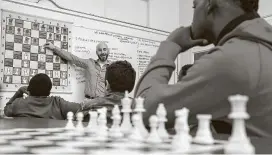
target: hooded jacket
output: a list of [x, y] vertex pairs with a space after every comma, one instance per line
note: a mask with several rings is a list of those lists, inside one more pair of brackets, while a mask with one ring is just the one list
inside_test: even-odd
[[231, 30], [225, 32], [219, 39], [215, 47], [210, 50], [209, 54], [203, 56], [198, 60], [194, 64], [188, 71], [186, 76], [180, 81], [173, 85], [169, 85], [168, 82], [175, 68], [175, 60], [182, 48], [175, 43], [168, 41], [162, 42], [156, 54], [151, 60], [149, 65], [137, 84], [134, 97], [141, 96], [145, 98], [145, 107], [147, 111], [144, 114], [144, 120], [147, 124], [149, 116], [155, 114], [157, 107], [159, 103], [164, 103], [167, 110], [168, 125], [173, 126], [175, 118], [175, 111], [184, 107], [188, 108], [190, 111], [188, 120], [190, 125], [197, 124], [196, 114], [211, 114], [213, 120], [219, 120], [231, 124], [232, 120], [228, 120], [228, 115], [231, 111], [231, 107], [227, 97], [238, 94], [249, 96], [249, 100], [247, 104], [247, 111], [251, 117], [246, 123], [246, 128], [250, 136], [268, 137], [272, 137], [272, 124], [270, 123], [272, 119], [272, 27], [265, 20], [258, 17], [252, 18], [244, 18], [246, 19], [242, 19], [236, 24], [230, 24]]

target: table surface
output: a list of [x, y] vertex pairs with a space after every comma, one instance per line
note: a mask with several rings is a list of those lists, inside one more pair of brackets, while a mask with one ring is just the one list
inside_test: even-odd
[[[35, 118], [3, 118], [1, 119], [0, 120], [0, 130], [12, 129], [17, 128], [56, 128], [65, 127], [65, 126], [67, 122], [66, 120], [55, 120], [51, 119]], [[256, 152], [258, 154], [271, 154], [272, 152], [272, 138], [251, 138], [251, 141], [254, 146], [255, 146]], [[213, 138], [220, 140], [227, 140], [229, 136], [228, 135], [224, 135], [218, 134], [213, 136], [215, 137]], [[83, 123], [85, 127], [88, 123], [86, 122], [83, 122]]]

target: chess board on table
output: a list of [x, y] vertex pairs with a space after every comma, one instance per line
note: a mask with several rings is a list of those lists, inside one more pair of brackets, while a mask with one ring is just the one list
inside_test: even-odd
[[20, 86], [27, 85], [32, 77], [36, 74], [41, 73], [47, 74], [50, 78], [53, 85], [52, 92], [71, 92], [70, 83], [70, 75], [71, 69], [69, 64], [51, 51], [43, 49], [43, 45], [48, 42], [51, 42], [58, 47], [68, 52], [71, 52], [71, 24], [69, 23], [38, 17], [6, 11], [2, 11], [2, 36], [1, 40], [2, 46], [1, 45], [0, 70], [0, 82], [2, 85], [0, 89], [10, 91], [16, 91]]
[[[47, 128], [43, 129], [42, 128], [38, 129], [18, 129], [4, 130], [0, 131], [0, 154], [18, 154], [16, 153], [25, 154], [89, 154], [119, 154], [117, 155], [126, 154], [180, 154], [180, 153], [171, 151], [171, 141], [155, 145], [150, 145], [146, 143], [142, 142], [138, 143], [134, 143], [130, 140], [126, 139], [115, 141], [111, 139], [103, 140], [104, 141], [99, 140], [99, 137], [96, 137], [87, 132], [71, 131], [66, 130], [63, 128]], [[213, 145], [208, 145], [192, 144], [191, 148], [188, 154], [203, 153], [214, 153], [222, 151], [224, 142], [219, 141]]]

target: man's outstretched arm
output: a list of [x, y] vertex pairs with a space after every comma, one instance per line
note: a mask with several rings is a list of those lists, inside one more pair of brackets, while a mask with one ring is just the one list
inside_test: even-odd
[[87, 68], [87, 66], [89, 59], [83, 59], [76, 56], [71, 53], [64, 51], [61, 49], [55, 46], [51, 43], [48, 43], [43, 46], [47, 49], [48, 49], [52, 50], [54, 53], [64, 59], [77, 66], [85, 69]]

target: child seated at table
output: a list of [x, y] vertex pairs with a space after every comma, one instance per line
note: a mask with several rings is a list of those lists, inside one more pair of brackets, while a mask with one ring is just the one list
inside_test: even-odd
[[110, 116], [111, 116], [111, 112], [114, 106], [114, 105], [118, 105], [121, 109], [121, 99], [123, 99], [125, 95], [125, 91], [131, 92], [133, 90], [135, 82], [136, 74], [135, 70], [134, 69], [130, 63], [126, 61], [117, 61], [112, 63], [107, 67], [105, 76], [106, 84], [107, 91], [105, 96], [104, 97], [100, 97], [86, 101], [80, 105], [82, 105], [82, 106], [80, 110], [77, 112], [83, 112], [84, 116], [84, 121], [87, 121], [89, 116], [88, 112], [91, 110], [97, 110], [102, 108], [105, 107], [107, 108], [107, 115], [108, 121], [111, 121]]
[[[21, 87], [14, 95], [5, 106], [4, 111], [5, 115], [9, 117], [27, 117], [46, 118], [63, 120], [66, 119], [67, 113], [70, 111], [74, 113], [80, 108], [80, 104], [67, 101], [60, 97], [56, 96], [49, 96], [52, 87], [52, 83], [48, 75], [44, 74], [36, 74], [30, 81], [28, 86]], [[22, 97], [24, 93], [30, 95], [26, 97]]]

